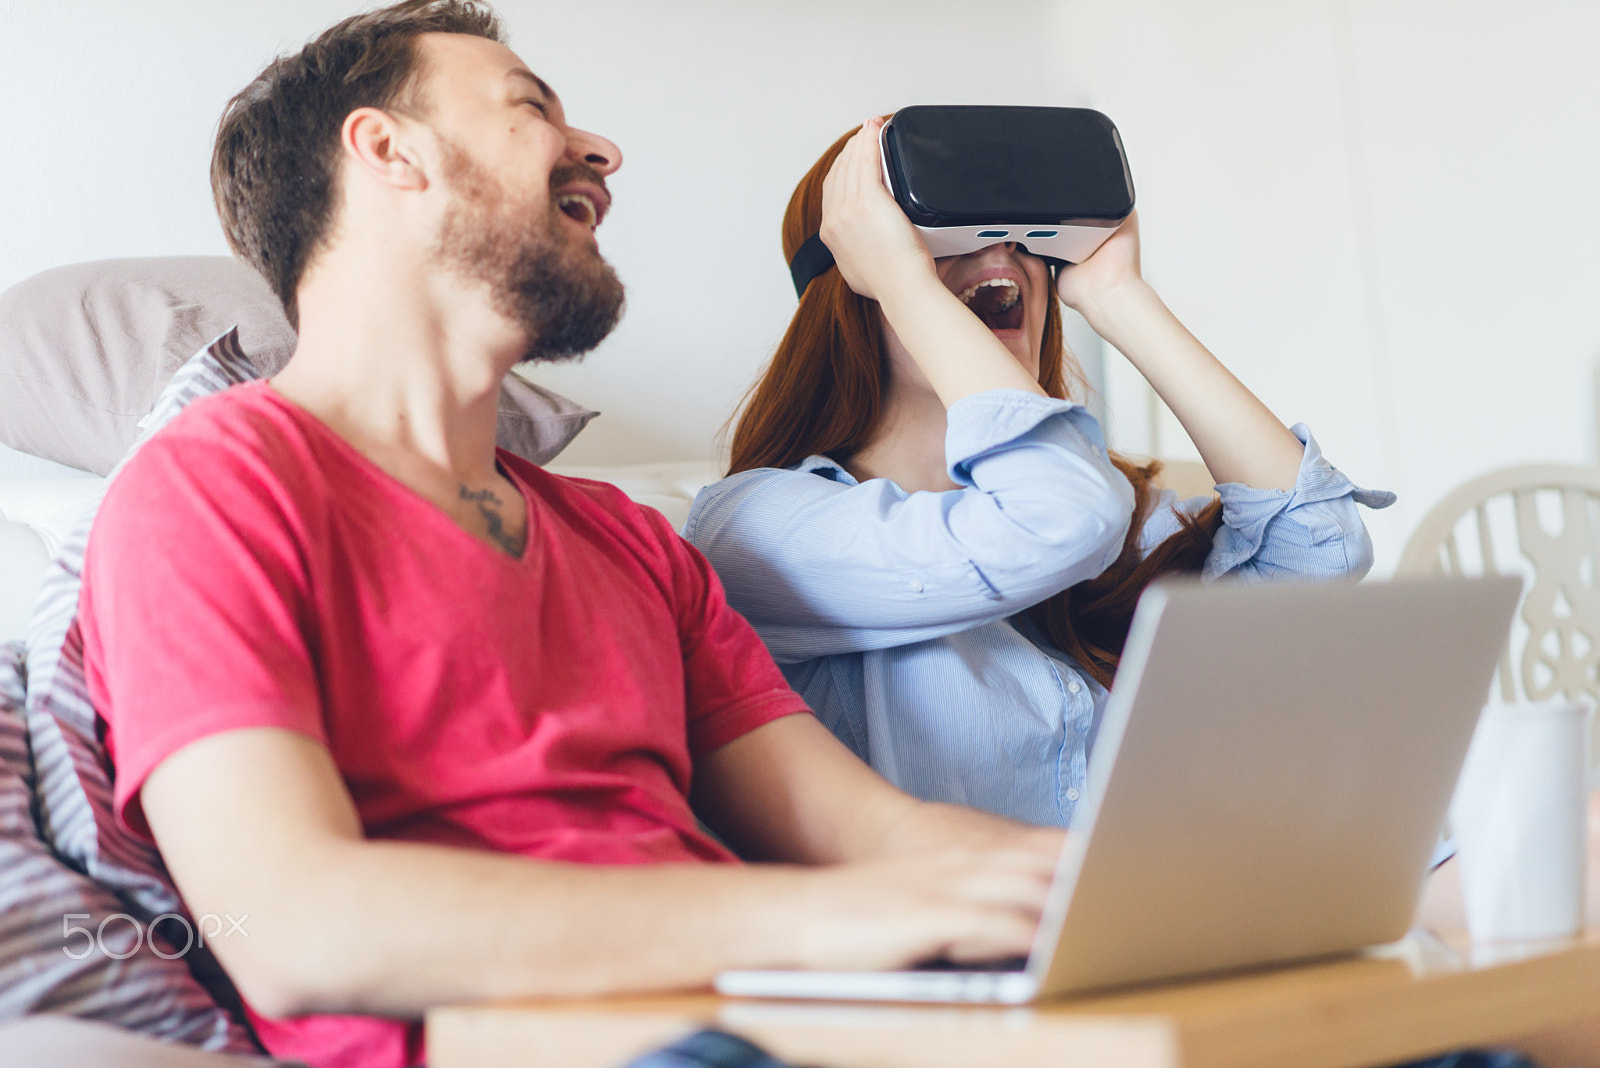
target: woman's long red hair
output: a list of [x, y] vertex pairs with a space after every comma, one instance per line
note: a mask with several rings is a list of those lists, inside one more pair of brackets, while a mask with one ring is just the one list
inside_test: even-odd
[[[867, 443], [880, 417], [888, 373], [881, 317], [876, 303], [852, 292], [836, 268], [830, 268], [808, 284], [793, 319], [763, 375], [751, 391], [733, 433], [729, 474], [761, 467], [787, 467], [813, 454], [825, 454], [842, 463]], [[1221, 520], [1220, 502], [1213, 502], [1192, 519], [1180, 513], [1181, 529], [1143, 557], [1138, 550], [1140, 519], [1132, 523], [1118, 558], [1103, 574], [1054, 594], [1028, 611], [1047, 636], [1104, 686], [1111, 684], [1139, 595], [1152, 580], [1165, 573], [1199, 571]], [[823, 180], [854, 130], [831, 146], [798, 184], [783, 219], [782, 243], [786, 263], [803, 242], [820, 231]], [[1050, 396], [1065, 398], [1086, 391], [1082, 371], [1066, 352], [1058, 301], [1048, 300], [1041, 349], [1040, 384]], [[1145, 517], [1152, 498], [1152, 482], [1162, 466], [1155, 460], [1141, 465], [1112, 453], [1112, 462], [1129, 480], [1135, 491], [1134, 517]]]

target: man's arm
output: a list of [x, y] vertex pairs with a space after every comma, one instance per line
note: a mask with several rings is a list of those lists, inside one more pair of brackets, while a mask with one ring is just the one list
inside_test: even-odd
[[[741, 835], [775, 834], [780, 855], [821, 859], [874, 856], [882, 859], [820, 868], [718, 865], [606, 867], [539, 861], [472, 850], [365, 839], [352, 801], [325, 747], [295, 732], [271, 728], [229, 731], [184, 746], [157, 766], [141, 790], [142, 809], [191, 912], [247, 916], [246, 935], [215, 940], [213, 948], [249, 1002], [268, 1016], [323, 1012], [417, 1015], [430, 1004], [520, 995], [579, 995], [702, 986], [720, 969], [739, 967], [880, 968], [941, 956], [963, 959], [1020, 955], [1028, 949], [1054, 864], [1037, 849], [972, 844], [986, 837], [986, 817], [937, 816], [833, 756], [783, 759], [775, 748], [828, 751], [825, 743], [789, 716], [702, 760], [708, 797], [754, 804], [748, 819], [727, 821]], [[894, 853], [937, 837], [941, 823], [967, 837], [958, 851]], [[729, 770], [746, 755], [779, 778], [775, 790], [751, 790], [746, 770]], [[815, 794], [802, 783], [807, 768], [819, 774]], [[848, 798], [867, 801], [868, 813], [846, 809]]]
[[1061, 850], [1063, 831], [1031, 826], [960, 806], [921, 802], [896, 789], [854, 755], [811, 715], [793, 715], [767, 723], [704, 757], [696, 765], [692, 800], [698, 815], [746, 859], [812, 864], [831, 864], [958, 849], [1020, 849], [1054, 862]]

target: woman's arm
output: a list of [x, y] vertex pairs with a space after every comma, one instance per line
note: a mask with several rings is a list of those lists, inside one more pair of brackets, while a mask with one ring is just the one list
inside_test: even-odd
[[746, 470], [700, 491], [683, 533], [715, 566], [731, 605], [752, 623], [779, 662], [911, 644], [1005, 618], [1066, 586], [1101, 573], [1119, 551], [1132, 513], [1132, 490], [1108, 460], [1096, 421], [1079, 405], [1015, 391], [992, 391], [962, 399], [950, 411], [946, 450], [952, 476], [964, 489], [907, 493], [885, 478], [857, 484], [843, 470]]
[[857, 294], [877, 301], [889, 323], [946, 408], [962, 398], [993, 389], [1014, 389], [1045, 395], [1042, 388], [986, 326], [938, 278], [930, 252], [883, 184], [879, 135], [883, 120], [872, 119], [851, 139], [833, 165], [824, 184], [821, 235], [847, 284]]
[[[1207, 582], [1225, 575], [1246, 580], [1263, 580], [1284, 577], [1361, 579], [1373, 565], [1373, 545], [1356, 506], [1382, 508], [1394, 503], [1395, 494], [1358, 487], [1324, 458], [1316, 440], [1302, 423], [1290, 431], [1303, 443], [1303, 456], [1292, 490], [1256, 489], [1236, 482], [1219, 485], [1223, 519], [1200, 574]], [[1155, 500], [1140, 530], [1140, 548], [1146, 553], [1179, 530], [1178, 512], [1194, 515], [1215, 498], [1208, 496], [1181, 501], [1169, 490]]]
[[1294, 435], [1184, 327], [1141, 276], [1138, 223], [1136, 212], [1089, 260], [1062, 270], [1057, 285], [1063, 300], [1085, 317], [1092, 329], [1121, 352], [1138, 369], [1183, 425], [1217, 483], [1239, 483], [1262, 489], [1290, 490], [1294, 485], [1304, 449]]
[[947, 491], [905, 492], [899, 476], [876, 478], [857, 452], [849, 472], [832, 478], [794, 471], [744, 471], [701, 492], [684, 532], [714, 563], [734, 607], [749, 618], [780, 662], [911, 644], [1001, 619], [1065, 587], [1100, 573], [1116, 557], [1131, 518], [1132, 489], [1107, 456], [1098, 424], [1078, 405], [1048, 397], [1016, 355], [946, 286], [919, 235], [883, 185], [877, 136], [882, 123], [874, 119], [846, 144], [824, 183], [822, 236], [851, 290], [878, 302], [891, 329], [946, 409], [933, 409], [942, 428]]

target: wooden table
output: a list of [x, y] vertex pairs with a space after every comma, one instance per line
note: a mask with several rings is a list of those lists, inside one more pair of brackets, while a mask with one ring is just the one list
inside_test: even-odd
[[1462, 931], [1459, 889], [1447, 878], [1435, 877], [1420, 913], [1427, 924], [1398, 944], [1352, 958], [1018, 1008], [750, 1001], [708, 995], [504, 1004], [436, 1009], [427, 1018], [430, 1068], [611, 1068], [700, 1026], [715, 1026], [739, 1032], [796, 1064], [836, 1068], [1044, 1068], [1338, 1068], [1392, 1064], [1466, 1046], [1516, 1046], [1547, 1068], [1600, 1068], [1600, 847], [1591, 850], [1590, 927], [1583, 937], [1562, 942], [1491, 947], [1469, 943]]

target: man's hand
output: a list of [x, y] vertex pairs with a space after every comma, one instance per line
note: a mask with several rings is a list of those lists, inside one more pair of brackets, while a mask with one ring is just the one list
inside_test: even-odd
[[1026, 955], [1030, 950], [1055, 866], [1055, 855], [1035, 850], [1002, 847], [904, 856], [816, 871], [803, 925], [801, 967], [834, 970], [874, 970], [899, 968], [934, 959], [962, 962], [990, 961]]
[[769, 723], [702, 759], [696, 770], [695, 805], [702, 818], [750, 858], [830, 865], [811, 874], [807, 905], [800, 917], [802, 957], [791, 963], [808, 968], [893, 968], [940, 957], [961, 961], [991, 960], [1027, 954], [1065, 838], [1063, 830], [1029, 826], [959, 806], [920, 802], [897, 790], [853, 755], [812, 716], [795, 715]]

